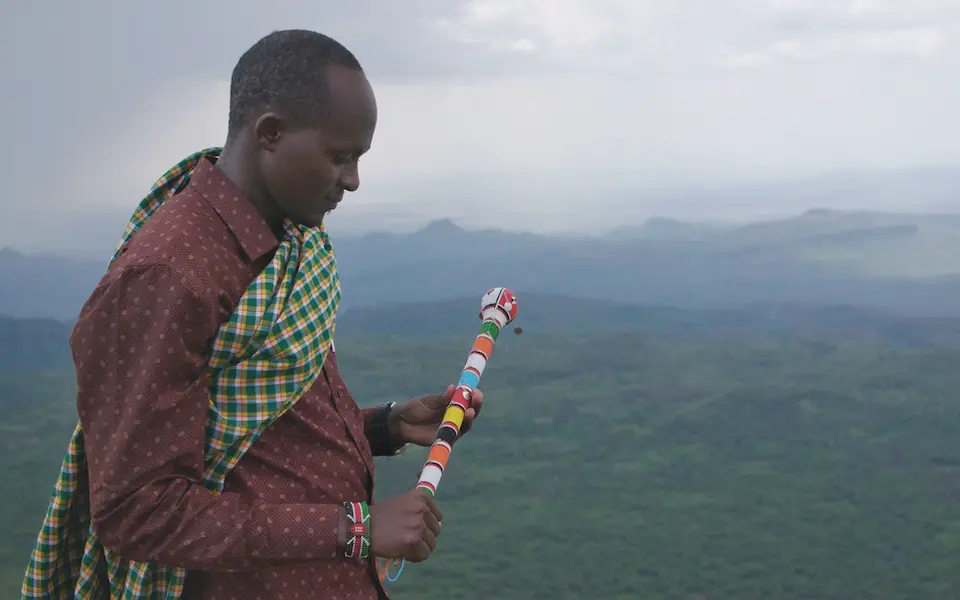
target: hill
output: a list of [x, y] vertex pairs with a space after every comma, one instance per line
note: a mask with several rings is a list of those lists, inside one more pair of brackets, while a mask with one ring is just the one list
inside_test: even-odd
[[[883, 598], [940, 599], [960, 596], [960, 575], [954, 565], [960, 544], [960, 453], [954, 440], [960, 421], [954, 400], [959, 384], [956, 321], [914, 321], [850, 308], [818, 309], [770, 306], [741, 311], [690, 311], [596, 303], [588, 308], [574, 299], [523, 295], [524, 335], [502, 337], [483, 381], [487, 404], [474, 432], [457, 447], [438, 497], [446, 520], [438, 551], [425, 564], [409, 565], [392, 590], [396, 600], [635, 598], [664, 599], [800, 599]], [[0, 596], [13, 598], [75, 418], [72, 371], [49, 361], [33, 368], [0, 373], [0, 465], [9, 491], [0, 516]], [[476, 299], [444, 303], [346, 311], [337, 333], [339, 361], [354, 394], [365, 406], [437, 390], [456, 379], [475, 330]], [[413, 448], [399, 458], [377, 460], [378, 498], [410, 489], [427, 451]], [[20, 352], [44, 357], [51, 339], [20, 335], [34, 325], [7, 321], [0, 326], [16, 331], [2, 340], [20, 340]], [[630, 323], [618, 331], [614, 314]]]
[[[411, 235], [380, 232], [352, 237], [334, 235], [343, 284], [345, 307], [441, 300], [472, 295], [477, 289], [508, 282], [529, 292], [599, 298], [630, 304], [659, 304], [695, 308], [733, 308], [756, 302], [825, 305], [859, 305], [920, 315], [960, 315], [960, 309], [952, 299], [960, 296], [960, 215], [911, 215], [813, 210], [793, 218], [723, 226], [656, 219], [638, 230], [621, 230], [603, 238], [534, 235], [493, 230], [466, 231], [449, 220], [438, 221]], [[104, 271], [104, 263], [22, 255], [6, 249], [0, 262], [0, 315], [72, 319]]]
[[[910, 317], [861, 307], [788, 305], [756, 303], [737, 309], [685, 309], [667, 306], [640, 306], [606, 300], [547, 294], [528, 293], [517, 289], [523, 308], [515, 325], [521, 328], [525, 337], [551, 335], [561, 331], [572, 336], [618, 333], [635, 333], [649, 335], [680, 336], [693, 332], [703, 339], [723, 340], [728, 336], [756, 339], [801, 339], [828, 342], [841, 336], [846, 340], [919, 348], [960, 348], [960, 318], [938, 317]], [[468, 340], [477, 332], [478, 297], [464, 297], [411, 304], [348, 307], [338, 315], [337, 339], [404, 338], [433, 339], [459, 335]], [[47, 319], [17, 319], [0, 316], [0, 373], [58, 370], [72, 366], [72, 356], [68, 345], [72, 322]]]
[[72, 365], [72, 358], [69, 347], [70, 324], [50, 319], [16, 319], [0, 316], [0, 373], [10, 373], [29, 372]]
[[8, 248], [0, 248], [0, 315], [21, 318], [71, 319], [75, 317], [105, 271], [107, 261], [99, 262], [84, 260], [76, 260], [59, 256], [35, 255], [25, 255]]
[[[695, 332], [698, 336], [721, 340], [727, 335], [831, 340], [841, 336], [853, 340], [919, 347], [960, 347], [960, 318], [940, 317], [912, 317], [862, 307], [793, 305], [769, 303], [752, 303], [742, 308], [686, 309], [669, 306], [640, 306], [607, 300], [526, 292], [518, 290], [523, 309], [515, 324], [523, 329], [525, 336], [562, 331], [572, 335], [607, 333], [637, 333], [672, 336]], [[477, 321], [467, 318], [477, 315], [478, 298], [459, 299], [393, 305], [349, 308], [338, 317], [338, 337], [388, 336], [425, 337], [474, 334], [477, 329]]]
[[[337, 242], [345, 293], [351, 304], [382, 304], [387, 293], [404, 301], [443, 299], [469, 294], [479, 282], [481, 287], [508, 280], [528, 292], [602, 298], [626, 303], [675, 305], [690, 308], [729, 308], [755, 302], [862, 305], [917, 314], [960, 314], [960, 309], [946, 299], [960, 294], [960, 220], [955, 217], [812, 211], [796, 217], [729, 227], [653, 223], [654, 234], [627, 235], [623, 232], [607, 238], [544, 237], [495, 231], [464, 231], [451, 222], [438, 222], [416, 235], [373, 234]], [[913, 235], [895, 237], [888, 235], [891, 225], [915, 227]]]

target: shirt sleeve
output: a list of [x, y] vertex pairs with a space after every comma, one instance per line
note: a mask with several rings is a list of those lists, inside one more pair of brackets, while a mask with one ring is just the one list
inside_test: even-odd
[[373, 417], [376, 409], [371, 407], [372, 408], [361, 408], [361, 411], [363, 419], [364, 432], [372, 448], [376, 447], [376, 440], [371, 436], [372, 432], [371, 426]]
[[363, 417], [365, 432], [369, 431], [373, 415], [376, 409], [372, 407], [370, 408], [361, 408], [361, 412]]
[[104, 545], [128, 559], [182, 567], [191, 570], [243, 570], [260, 564], [341, 558], [342, 512], [340, 505], [299, 503], [271, 504], [233, 493], [214, 494], [203, 486], [205, 432], [209, 402], [208, 381], [205, 366], [219, 322], [218, 298], [207, 298], [192, 289], [190, 280], [166, 266], [129, 267], [108, 275], [84, 306], [71, 339], [78, 382], [78, 406], [88, 464], [92, 526]]

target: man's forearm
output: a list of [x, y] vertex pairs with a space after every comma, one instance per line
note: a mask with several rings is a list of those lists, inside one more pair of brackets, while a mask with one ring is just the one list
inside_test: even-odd
[[251, 501], [237, 494], [225, 493], [216, 496], [205, 488], [182, 479], [155, 481], [123, 497], [101, 492], [94, 500], [96, 509], [92, 514], [94, 531], [105, 545], [127, 559], [208, 571], [226, 571], [253, 568], [258, 565], [309, 560], [343, 560], [346, 534], [345, 515], [342, 504], [311, 504], [307, 503], [273, 504]]

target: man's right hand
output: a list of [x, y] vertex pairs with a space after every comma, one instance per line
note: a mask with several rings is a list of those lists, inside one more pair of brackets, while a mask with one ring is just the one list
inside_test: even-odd
[[398, 559], [402, 558], [412, 562], [423, 562], [436, 547], [437, 537], [440, 533], [440, 523], [442, 515], [433, 497], [424, 492], [415, 489], [404, 494], [370, 505], [371, 529], [371, 554], [378, 557]]

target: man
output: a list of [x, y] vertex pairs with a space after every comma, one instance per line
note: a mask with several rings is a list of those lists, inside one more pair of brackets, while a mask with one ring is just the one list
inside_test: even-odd
[[[359, 410], [338, 373], [333, 341], [334, 321], [340, 294], [335, 258], [322, 221], [359, 182], [358, 160], [370, 147], [378, 115], [373, 91], [354, 55], [335, 41], [318, 33], [292, 29], [267, 35], [241, 57], [232, 74], [228, 136], [224, 147], [191, 155], [163, 176], [137, 210], [106, 275], [83, 308], [70, 341], [77, 369], [79, 422], [23, 584], [23, 598], [123, 598], [254, 599], [316, 598], [354, 600], [386, 597], [376, 574], [374, 556], [424, 561], [435, 548], [442, 516], [432, 497], [415, 490], [373, 505], [373, 455], [392, 455], [407, 443], [430, 446], [452, 391], [368, 410]], [[482, 395], [478, 390], [464, 420], [464, 433], [480, 410]]]

